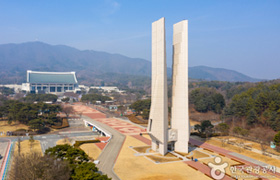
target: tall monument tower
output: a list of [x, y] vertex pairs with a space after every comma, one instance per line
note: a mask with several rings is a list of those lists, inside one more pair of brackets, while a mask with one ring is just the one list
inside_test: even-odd
[[188, 152], [188, 144], [190, 133], [189, 111], [188, 108], [188, 20], [184, 20], [180, 22], [173, 25], [173, 63], [172, 86], [172, 98], [171, 121], [171, 128], [177, 130], [177, 140], [174, 144], [174, 150], [181, 152]]
[[152, 141], [152, 150], [157, 151], [163, 155], [167, 153], [167, 142], [168, 122], [167, 89], [167, 73], [166, 58], [165, 35], [165, 20], [166, 19], [162, 18], [152, 23], [152, 94], [151, 107], [149, 120], [148, 131], [151, 137]]
[[172, 86], [171, 128], [168, 127], [168, 109], [167, 86], [167, 73], [166, 58], [165, 35], [165, 23], [164, 18], [162, 18], [152, 23], [152, 92], [151, 107], [148, 128], [147, 130], [152, 140], [152, 149], [163, 155], [167, 153], [168, 142], [170, 144], [171, 150], [182, 152], [188, 152], [188, 145], [190, 132], [190, 128], [188, 106], [188, 21], [185, 20], [173, 25], [173, 63]]

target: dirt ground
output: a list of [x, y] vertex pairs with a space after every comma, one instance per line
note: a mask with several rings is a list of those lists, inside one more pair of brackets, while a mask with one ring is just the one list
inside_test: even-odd
[[212, 139], [205, 141], [208, 143], [231, 151], [234, 152], [244, 155], [249, 157], [266, 163], [271, 165], [279, 167], [280, 165], [280, 161], [279, 159], [275, 159], [267, 156], [265, 156], [261, 154], [253, 152], [249, 150], [246, 150], [240, 147], [235, 146], [230, 144], [225, 144], [227, 145], [223, 147], [221, 141], [217, 140], [216, 140], [212, 138]]
[[[236, 142], [239, 143], [242, 141], [244, 143], [249, 143], [248, 146], [250, 146], [255, 149], [261, 150], [261, 145], [258, 143], [251, 141], [242, 139], [237, 137], [229, 136], [223, 136], [225, 137], [220, 137], [218, 138], [228, 139], [226, 138], [232, 139], [236, 139]], [[273, 153], [277, 155], [280, 155], [280, 152], [278, 152], [275, 150], [267, 146], [266, 145], [267, 149], [267, 152], [269, 152]]]
[[213, 124], [213, 122], [220, 121], [220, 115], [215, 113], [211, 111], [210, 111], [206, 113], [201, 113], [196, 111], [192, 105], [189, 108], [189, 117], [190, 121], [197, 122], [202, 122], [204, 120], [210, 120]]
[[1, 135], [0, 133], [0, 135], [0, 137], [7, 137], [6, 136], [6, 132], [9, 131], [14, 131], [18, 129], [24, 129], [28, 130], [28, 126], [27, 126], [23, 124], [13, 122], [10, 124], [8, 124], [8, 121], [0, 121], [0, 132], [1, 134], [1, 132], [5, 132], [5, 136], [3, 133], [2, 136]]
[[96, 160], [102, 151], [93, 143], [85, 143], [87, 144], [82, 144], [80, 147], [89, 157], [95, 160]]
[[[21, 148], [20, 153], [23, 154], [27, 154], [31, 152], [37, 152], [42, 154], [43, 155], [40, 143], [40, 141], [36, 140], [35, 139], [31, 148], [31, 144], [29, 140], [25, 140], [20, 143], [20, 150]], [[18, 143], [16, 142], [15, 146], [14, 144], [15, 149], [14, 150], [14, 154], [17, 155], [18, 153]]]
[[145, 146], [146, 144], [130, 136], [127, 136], [122, 149], [116, 162], [114, 169], [115, 173], [123, 180], [164, 180], [179, 180], [194, 179], [205, 180], [210, 178], [206, 176], [202, 173], [193, 169], [183, 162], [176, 162], [170, 163], [156, 164], [152, 161], [143, 156], [135, 156], [136, 152], [128, 146]]

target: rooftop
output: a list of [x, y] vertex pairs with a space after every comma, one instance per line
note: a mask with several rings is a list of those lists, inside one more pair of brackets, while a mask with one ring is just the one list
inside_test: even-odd
[[72, 84], [76, 84], [78, 83], [76, 77], [75, 72], [48, 72], [32, 71], [28, 70], [27, 73], [27, 83], [51, 83], [58, 84], [56, 83]]

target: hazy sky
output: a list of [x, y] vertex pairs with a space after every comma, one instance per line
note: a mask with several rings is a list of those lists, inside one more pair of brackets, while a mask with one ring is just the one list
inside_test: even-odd
[[185, 19], [189, 20], [189, 66], [203, 65], [231, 69], [256, 78], [271, 79], [280, 78], [280, 0], [201, 0], [194, 1], [180, 0], [81, 0], [0, 0], [0, 44], [39, 41], [55, 45], [60, 44], [71, 46], [83, 50], [88, 49], [122, 54], [131, 57], [137, 57], [150, 60], [151, 54], [151, 23], [162, 17], [166, 17], [167, 59], [169, 67], [172, 62], [172, 34], [173, 24]]

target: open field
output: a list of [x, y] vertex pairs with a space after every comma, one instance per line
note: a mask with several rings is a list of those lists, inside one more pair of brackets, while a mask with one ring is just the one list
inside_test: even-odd
[[138, 147], [133, 147], [134, 150], [140, 153], [147, 153], [154, 152], [151, 150], [151, 146], [142, 146]]
[[192, 156], [195, 160], [196, 157], [196, 159], [209, 157], [210, 156], [202, 151], [200, 151], [194, 150]]
[[65, 139], [61, 139], [56, 142], [57, 145], [62, 145], [67, 144], [72, 145], [69, 140], [68, 138], [63, 138]]
[[222, 146], [222, 142], [214, 138], [210, 138], [210, 139], [206, 141], [206, 142], [215, 146], [217, 146], [233, 152], [235, 152], [249, 157], [266, 163], [272, 165], [279, 167], [280, 161], [279, 159], [272, 158], [258, 153], [253, 152], [249, 150], [244, 149], [240, 147], [238, 147], [234, 145], [229, 144], [225, 144], [225, 146]]
[[95, 160], [97, 159], [101, 152], [102, 152], [100, 148], [99, 148], [93, 143], [85, 143], [87, 144], [82, 144], [80, 147], [89, 157]]
[[[40, 143], [40, 141], [36, 140], [35, 139], [32, 145], [32, 146], [31, 148], [31, 144], [29, 140], [25, 140], [20, 143], [20, 153], [23, 154], [28, 154], [32, 152], [42, 153], [41, 154], [43, 155]], [[18, 153], [18, 142], [16, 142], [14, 152], [15, 155], [19, 154]]]
[[[255, 149], [261, 150], [261, 145], [258, 143], [252, 141], [246, 140], [245, 140], [241, 138], [230, 136], [224, 136], [222, 137], [217, 137], [220, 139], [235, 139], [237, 143], [243, 142], [244, 143], [248, 144], [248, 146], [250, 146]], [[267, 152], [269, 152], [280, 156], [280, 152], [278, 152], [274, 149], [273, 149], [268, 146], [266, 146], [267, 150]]]
[[155, 154], [157, 155], [147, 155], [146, 157], [150, 159], [156, 163], [162, 163], [176, 161], [181, 161], [181, 159], [174, 156], [173, 157], [169, 157], [163, 156], [159, 154]]
[[156, 179], [165, 180], [175, 180], [196, 179], [205, 180], [210, 178], [206, 176], [202, 173], [190, 167], [183, 162], [177, 162], [160, 164], [156, 164], [152, 161], [143, 156], [135, 156], [135, 151], [128, 146], [146, 146], [146, 144], [130, 136], [127, 136], [121, 151], [115, 165], [114, 170], [117, 175], [123, 180], [158, 180]]
[[5, 136], [3, 133], [2, 136], [0, 134], [0, 138], [1, 137], [6, 137], [6, 132], [9, 131], [14, 131], [18, 129], [24, 129], [28, 130], [29, 129], [27, 125], [21, 124], [17, 122], [18, 123], [12, 122], [10, 125], [7, 120], [3, 121], [1, 119], [0, 124], [0, 133], [3, 132], [5, 132]]

